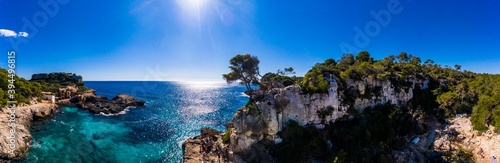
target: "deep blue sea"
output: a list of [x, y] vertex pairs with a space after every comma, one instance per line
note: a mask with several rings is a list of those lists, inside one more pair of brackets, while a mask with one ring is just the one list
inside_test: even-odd
[[134, 108], [124, 114], [113, 116], [96, 115], [75, 107], [60, 107], [60, 113], [52, 119], [32, 126], [33, 142], [32, 147], [27, 156], [22, 162], [117, 162], [121, 163], [134, 162], [181, 162], [182, 158], [181, 144], [186, 138], [198, 135], [201, 127], [211, 127], [221, 131], [225, 130], [225, 123], [230, 122], [235, 111], [246, 103], [248, 97], [243, 94], [245, 87], [239, 86], [230, 86], [224, 83], [189, 83], [167, 82], [107, 82], [85, 82], [86, 86], [96, 90], [98, 95], [106, 96], [111, 99], [118, 93], [126, 93], [146, 101], [146, 106]]

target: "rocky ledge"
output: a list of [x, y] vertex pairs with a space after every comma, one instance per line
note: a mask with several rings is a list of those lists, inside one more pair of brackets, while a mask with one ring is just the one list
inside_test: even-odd
[[222, 138], [224, 134], [213, 129], [209, 128], [201, 128], [201, 134], [192, 138], [187, 139], [183, 144], [183, 150], [184, 154], [183, 161], [185, 163], [190, 163], [211, 162], [229, 162], [230, 158], [229, 159], [230, 152], [227, 144], [224, 144]]
[[85, 93], [87, 94], [77, 95], [70, 99], [69, 102], [78, 106], [93, 113], [98, 114], [117, 114], [123, 111], [129, 107], [144, 106], [145, 101], [136, 99], [132, 96], [124, 94], [120, 94], [110, 100], [106, 97], [102, 96], [98, 96], [93, 93]]
[[20, 159], [26, 155], [29, 149], [29, 144], [31, 144], [32, 136], [30, 130], [31, 121], [36, 118], [45, 118], [49, 117], [55, 113], [58, 109], [58, 105], [50, 103], [40, 103], [32, 105], [19, 107], [15, 109], [15, 112], [10, 110], [7, 108], [2, 108], [0, 112], [0, 135], [5, 136], [5, 138], [0, 139], [0, 162], [8, 160], [13, 160]]

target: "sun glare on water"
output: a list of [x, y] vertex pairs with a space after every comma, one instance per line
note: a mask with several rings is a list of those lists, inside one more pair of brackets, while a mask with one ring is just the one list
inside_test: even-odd
[[181, 81], [177, 83], [184, 87], [191, 89], [200, 90], [214, 89], [223, 87], [228, 85], [224, 82], [216, 81]]

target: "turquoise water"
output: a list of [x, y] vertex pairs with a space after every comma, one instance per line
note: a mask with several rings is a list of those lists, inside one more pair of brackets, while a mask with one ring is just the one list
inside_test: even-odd
[[231, 121], [233, 113], [247, 101], [248, 97], [243, 95], [244, 87], [236, 86], [228, 86], [224, 84], [188, 84], [169, 82], [85, 82], [86, 86], [96, 90], [97, 94], [106, 96], [110, 98], [119, 93], [132, 94], [138, 98], [146, 101], [146, 106], [131, 109], [125, 114], [111, 116], [95, 115], [81, 109], [73, 107], [61, 107], [59, 112], [53, 119], [43, 122], [39, 122], [32, 126], [33, 142], [32, 147], [26, 158], [19, 162], [150, 162], [180, 162], [182, 157], [181, 143], [187, 138], [197, 135], [201, 127], [212, 127], [223, 132], [225, 128], [225, 123]]

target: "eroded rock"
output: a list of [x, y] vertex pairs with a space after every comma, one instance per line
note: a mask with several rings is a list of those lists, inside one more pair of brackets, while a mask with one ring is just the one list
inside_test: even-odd
[[29, 129], [30, 129], [31, 121], [35, 118], [45, 118], [49, 117], [57, 111], [58, 107], [56, 104], [48, 103], [35, 104], [35, 105], [19, 107], [15, 109], [15, 113], [11, 115], [12, 111], [7, 108], [2, 108], [0, 115], [0, 134], [3, 138], [0, 141], [0, 163], [4, 160], [15, 160], [23, 158], [27, 153], [32, 140], [32, 136]]
[[136, 99], [132, 96], [123, 94], [119, 94], [110, 100], [106, 97], [88, 93], [86, 94], [78, 95], [74, 97], [69, 100], [71, 103], [75, 104], [80, 107], [93, 113], [98, 114], [102, 113], [105, 114], [117, 114], [123, 111], [129, 107], [144, 106], [145, 101]]

